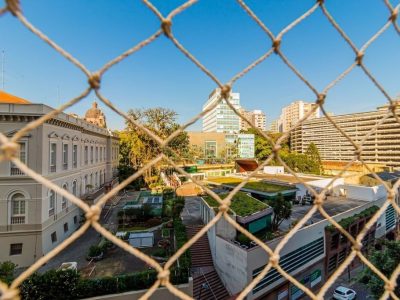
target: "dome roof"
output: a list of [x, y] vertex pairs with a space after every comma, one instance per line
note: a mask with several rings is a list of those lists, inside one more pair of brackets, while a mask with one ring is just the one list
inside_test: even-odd
[[103, 112], [98, 108], [97, 102], [93, 102], [92, 107], [87, 111], [85, 115], [85, 119], [90, 118], [97, 118], [101, 116], [103, 116]]

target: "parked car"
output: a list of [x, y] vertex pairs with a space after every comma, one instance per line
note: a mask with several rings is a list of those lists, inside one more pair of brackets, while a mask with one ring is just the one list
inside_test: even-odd
[[352, 300], [356, 298], [356, 293], [354, 290], [341, 286], [340, 286], [336, 288], [333, 294], [333, 298], [335, 299], [342, 300]]

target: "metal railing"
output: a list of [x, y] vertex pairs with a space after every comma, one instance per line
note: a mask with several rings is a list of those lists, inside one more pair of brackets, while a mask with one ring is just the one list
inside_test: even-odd
[[[324, 0], [318, 0], [305, 12], [294, 20], [275, 36], [269, 28], [243, 0], [236, 1], [239, 5], [265, 34], [266, 38], [272, 45], [265, 53], [231, 78], [228, 82], [224, 83], [210, 71], [191, 53], [186, 49], [174, 35], [173, 24], [175, 17], [191, 7], [198, 0], [189, 0], [165, 16], [148, 0], [141, 0], [152, 11], [159, 20], [160, 26], [152, 35], [105, 64], [100, 70], [92, 71], [33, 25], [24, 15], [18, 0], [5, 0], [5, 7], [0, 8], [0, 15], [10, 14], [37, 37], [46, 43], [67, 60], [85, 74], [88, 82], [84, 92], [65, 103], [53, 111], [29, 123], [18, 131], [10, 138], [0, 132], [0, 161], [10, 161], [28, 176], [66, 198], [85, 212], [85, 222], [77, 231], [25, 270], [9, 286], [0, 282], [1, 300], [17, 298], [21, 283], [48, 261], [57, 255], [82, 235], [91, 226], [106, 238], [126, 251], [144, 261], [158, 272], [157, 279], [141, 298], [148, 299], [159, 286], [164, 286], [177, 297], [190, 300], [190, 297], [174, 286], [170, 281], [170, 268], [186, 250], [221, 219], [223, 218], [237, 230], [258, 244], [268, 255], [269, 259], [263, 270], [240, 292], [236, 299], [244, 299], [271, 269], [275, 269], [292, 284], [296, 286], [312, 299], [323, 299], [329, 289], [352, 262], [357, 257], [384, 282], [384, 292], [381, 299], [391, 298], [398, 299], [394, 292], [397, 278], [400, 273], [400, 264], [390, 276], [385, 275], [365, 257], [361, 250], [363, 238], [391, 203], [399, 214], [400, 208], [394, 200], [400, 183], [398, 180], [391, 188], [362, 160], [363, 146], [367, 139], [373, 135], [388, 117], [393, 116], [399, 125], [400, 120], [396, 110], [398, 104], [367, 67], [364, 59], [368, 49], [388, 28], [392, 28], [396, 34], [400, 36], [400, 27], [397, 21], [400, 4], [393, 5], [387, 0], [382, 0], [382, 6], [387, 7], [387, 16], [382, 27], [359, 48], [355, 44], [337, 22], [325, 5]], [[88, 96], [93, 91], [104, 104], [137, 128], [144, 132], [164, 149], [170, 150], [169, 143], [179, 134], [224, 100], [229, 107], [261, 136], [273, 144], [272, 152], [267, 159], [241, 183], [232, 190], [226, 198], [222, 199], [206, 186], [179, 167], [164, 151], [148, 162], [137, 172], [115, 187], [95, 204], [91, 206], [29, 168], [18, 157], [18, 141], [26, 134]], [[161, 161], [167, 162], [180, 173], [184, 175], [202, 188], [220, 204], [218, 214], [185, 244], [162, 266], [152, 258], [114, 236], [99, 223], [101, 208], [105, 203], [150, 168]], [[163, 36], [171, 41], [174, 46], [199, 69], [215, 83], [220, 90], [218, 100], [206, 111], [202, 111], [164, 140], [118, 108], [116, 104], [102, 94], [101, 89], [103, 76], [109, 69]], [[228, 212], [233, 197], [250, 179], [254, 175], [273, 160], [278, 161], [290, 173], [306, 186], [310, 193], [314, 195], [315, 200], [310, 209], [282, 239], [277, 246], [273, 249], [242, 227], [231, 218]], [[316, 106], [275, 142], [269, 135], [252, 126], [251, 121], [239, 113], [230, 101], [230, 93], [236, 82], [258, 65], [262, 63], [275, 54], [305, 85], [314, 95]], [[318, 192], [306, 183], [291, 169], [286, 164], [278, 154], [283, 141], [289, 137], [291, 133], [314, 113], [319, 107], [323, 115], [350, 143], [354, 148], [354, 156], [332, 180], [330, 185]], [[292, 237], [318, 211], [352, 243], [352, 249], [339, 266], [316, 293], [285, 271], [280, 265], [280, 252]], [[287, 33], [319, 10], [326, 19], [352, 50], [354, 61], [340, 75], [335, 78], [323, 89], [317, 89], [296, 67], [284, 53], [281, 46]], [[323, 206], [325, 194], [333, 183], [337, 179], [356, 161], [362, 162], [365, 166], [385, 188], [388, 196], [386, 201], [365, 225], [360, 233], [355, 238], [329, 215]], [[360, 69], [377, 88], [388, 102], [386, 117], [381, 119], [362, 139], [355, 142], [333, 119], [325, 110], [325, 103], [330, 91], [356, 68]]]

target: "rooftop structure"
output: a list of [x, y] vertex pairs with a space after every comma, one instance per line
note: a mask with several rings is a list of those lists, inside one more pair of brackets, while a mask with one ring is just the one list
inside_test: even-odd
[[0, 90], [0, 103], [18, 104], [30, 104], [31, 102], [22, 98], [18, 97]]
[[94, 124], [100, 127], [106, 128], [106, 118], [104, 114], [101, 109], [98, 108], [98, 106], [97, 102], [94, 101], [91, 108], [88, 110], [87, 111], [84, 118], [87, 122]]

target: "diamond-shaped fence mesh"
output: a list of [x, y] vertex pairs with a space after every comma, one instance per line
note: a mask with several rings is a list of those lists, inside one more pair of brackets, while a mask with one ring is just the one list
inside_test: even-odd
[[[9, 286], [0, 282], [0, 299], [19, 299], [19, 285], [43, 265], [62, 251], [92, 227], [104, 237], [131, 254], [141, 259], [158, 272], [158, 278], [141, 298], [149, 298], [159, 286], [165, 286], [172, 293], [181, 299], [191, 299], [170, 282], [170, 268], [183, 253], [187, 250], [219, 220], [223, 218], [244, 235], [257, 243], [268, 254], [269, 260], [264, 268], [239, 295], [237, 299], [243, 299], [272, 268], [276, 269], [281, 275], [299, 288], [312, 299], [323, 299], [325, 294], [356, 256], [385, 282], [385, 290], [381, 298], [398, 298], [394, 293], [397, 278], [400, 273], [400, 264], [389, 278], [385, 276], [361, 252], [363, 238], [385, 210], [391, 204], [400, 215], [400, 208], [395, 201], [396, 191], [400, 185], [399, 181], [391, 187], [381, 180], [373, 170], [368, 169], [378, 181], [384, 185], [388, 195], [385, 203], [365, 225], [359, 234], [354, 237], [329, 215], [322, 206], [329, 186], [318, 192], [288, 167], [279, 155], [281, 143], [319, 107], [324, 115], [332, 124], [354, 147], [354, 158], [332, 180], [330, 186], [357, 160], [369, 168], [362, 160], [363, 144], [387, 118], [392, 117], [400, 124], [396, 108], [397, 103], [389, 94], [369, 70], [363, 60], [370, 45], [375, 41], [392, 25], [400, 38], [400, 27], [397, 21], [400, 5], [393, 6], [388, 0], [381, 1], [388, 9], [387, 19], [384, 24], [362, 47], [358, 48], [335, 20], [326, 7], [323, 0], [318, 0], [315, 4], [276, 35], [258, 17], [243, 0], [237, 0], [238, 4], [265, 33], [272, 45], [269, 50], [226, 83], [223, 83], [185, 48], [173, 34], [173, 20], [175, 16], [190, 8], [198, 0], [190, 0], [174, 10], [167, 16], [163, 16], [157, 8], [148, 0], [143, 0], [144, 4], [160, 19], [160, 29], [141, 42], [107, 63], [99, 70], [93, 72], [89, 70], [79, 61], [49, 38], [25, 18], [19, 0], [5, 0], [5, 7], [0, 9], [0, 15], [11, 14], [29, 30], [82, 71], [87, 76], [88, 86], [80, 95], [40, 118], [29, 123], [9, 138], [0, 132], [0, 161], [11, 161], [25, 174], [69, 200], [84, 211], [86, 219], [84, 224], [68, 238], [48, 253], [39, 259], [15, 279]], [[30, 131], [85, 98], [92, 90], [104, 104], [145, 133], [160, 145], [160, 149], [172, 151], [168, 145], [176, 136], [224, 100], [233, 111], [250, 125], [262, 136], [273, 144], [272, 154], [263, 162], [223, 199], [198, 180], [193, 178], [162, 152], [133, 175], [122, 182], [99, 200], [96, 204], [90, 206], [75, 196], [32, 170], [18, 158], [18, 140]], [[120, 191], [154, 165], [162, 160], [166, 161], [182, 174], [200, 186], [219, 203], [219, 213], [182, 247], [162, 266], [152, 258], [119, 239], [102, 226], [99, 221], [102, 206]], [[219, 101], [207, 110], [200, 113], [164, 140], [119, 109], [115, 102], [106, 98], [100, 91], [102, 77], [106, 71], [162, 36], [169, 39], [183, 55], [184, 55], [220, 87]], [[274, 250], [237, 223], [228, 213], [234, 195], [260, 170], [272, 160], [276, 159], [316, 197], [313, 206], [283, 238]], [[273, 54], [277, 55], [282, 61], [314, 94], [316, 106], [286, 133], [275, 142], [266, 134], [253, 126], [251, 122], [239, 113], [232, 104], [229, 97], [234, 83]], [[281, 48], [285, 35], [319, 9], [354, 52], [354, 62], [320, 92], [309, 80], [308, 81], [284, 54]], [[280, 252], [297, 231], [318, 211], [352, 243], [351, 252], [323, 285], [317, 294], [286, 272], [280, 265]], [[389, 104], [385, 117], [359, 142], [353, 141], [326, 112], [324, 105], [328, 92], [341, 80], [358, 66], [386, 98]]]

